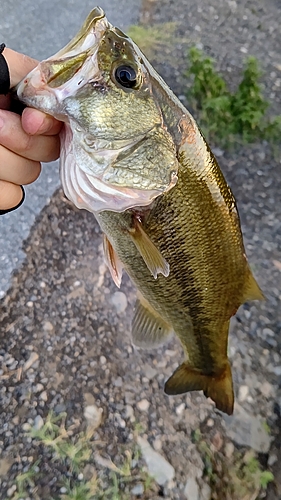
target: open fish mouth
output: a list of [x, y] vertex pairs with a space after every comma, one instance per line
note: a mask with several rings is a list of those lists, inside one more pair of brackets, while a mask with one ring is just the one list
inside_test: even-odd
[[16, 89], [21, 101], [30, 106], [52, 115], [63, 121], [68, 121], [67, 116], [63, 109], [62, 103], [67, 97], [72, 96], [86, 84], [92, 80], [97, 82], [99, 73], [99, 69], [97, 63], [96, 53], [101, 39], [107, 29], [112, 27], [105, 16], [104, 12], [100, 7], [96, 7], [89, 15], [77, 35], [62, 49], [51, 57], [43, 61], [20, 82]]

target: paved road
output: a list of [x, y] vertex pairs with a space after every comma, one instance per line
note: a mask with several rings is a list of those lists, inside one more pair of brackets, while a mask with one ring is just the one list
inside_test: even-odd
[[[43, 59], [54, 53], [68, 42], [76, 32], [89, 12], [95, 5], [91, 0], [85, 0], [78, 2], [71, 0], [61, 0], [59, 3], [55, 0], [30, 0], [21, 3], [16, 0], [1, 0], [0, 39], [13, 49], [26, 53], [37, 59]], [[37, 215], [46, 204], [54, 191], [59, 185], [58, 166], [57, 162], [53, 162], [43, 169], [43, 173], [35, 185], [26, 188], [27, 197], [26, 201], [20, 210], [0, 218], [0, 298], [4, 295], [9, 286], [10, 278], [12, 272], [24, 258], [24, 253], [21, 248], [22, 242], [28, 235]], [[138, 20], [141, 0], [102, 0], [98, 3], [105, 11], [112, 24], [125, 28]]]

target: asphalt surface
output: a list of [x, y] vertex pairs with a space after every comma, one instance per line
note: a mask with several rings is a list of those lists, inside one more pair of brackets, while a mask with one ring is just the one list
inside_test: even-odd
[[[59, 2], [52, 0], [34, 0], [23, 2], [15, 0], [1, 0], [0, 33], [0, 40], [13, 49], [27, 54], [34, 58], [41, 60], [50, 56], [64, 46], [74, 35], [78, 30], [88, 14], [95, 6], [92, 1], [86, 0], [82, 2], [76, 2], [72, 0], [63, 0]], [[49, 200], [54, 191], [60, 184], [57, 162], [53, 162], [44, 167], [40, 179], [33, 185], [26, 187], [26, 200], [23, 206], [16, 213], [12, 213], [0, 218], [0, 298], [3, 297], [9, 286], [12, 272], [21, 263], [25, 256], [22, 250], [22, 242], [28, 235], [31, 227], [37, 216]], [[131, 24], [138, 20], [141, 0], [133, 0], [129, 2], [125, 0], [102, 0], [98, 3], [104, 10], [111, 23], [125, 29]]]

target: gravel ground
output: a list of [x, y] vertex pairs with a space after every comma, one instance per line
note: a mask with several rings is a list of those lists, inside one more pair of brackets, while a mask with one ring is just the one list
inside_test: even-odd
[[[38, 218], [24, 247], [26, 259], [14, 277], [10, 290], [2, 300], [1, 319], [1, 350], [2, 370], [0, 432], [0, 458], [1, 498], [18, 498], [15, 479], [39, 459], [39, 479], [27, 487], [28, 495], [22, 498], [47, 499], [64, 495], [61, 485], [63, 477], [72, 473], [64, 466], [52, 461], [52, 453], [25, 434], [31, 428], [41, 427], [51, 408], [56, 414], [67, 412], [67, 422], [76, 426], [76, 433], [86, 427], [89, 411], [103, 412], [94, 436], [92, 456], [81, 473], [85, 478], [94, 473], [101, 477], [105, 488], [110, 482], [108, 459], [120, 465], [123, 453], [136, 450], [136, 441], [142, 450], [142, 458], [138, 457], [132, 467], [141, 469], [145, 463], [150, 474], [156, 475], [157, 481], [144, 492], [141, 484], [128, 483], [124, 488], [130, 498], [207, 500], [281, 498], [280, 462], [281, 458], [281, 359], [280, 355], [281, 335], [281, 249], [280, 158], [272, 153], [267, 144], [257, 144], [229, 153], [216, 149], [220, 164], [236, 196], [241, 217], [246, 249], [254, 273], [267, 298], [266, 302], [246, 304], [239, 310], [231, 325], [229, 352], [232, 364], [236, 398], [233, 417], [222, 416], [199, 392], [169, 399], [163, 392], [164, 381], [178, 364], [183, 352], [175, 339], [164, 348], [147, 352], [133, 350], [129, 335], [135, 292], [128, 279], [124, 279], [120, 292], [114, 285], [104, 264], [100, 231], [92, 215], [73, 208], [58, 190]], [[267, 95], [274, 100], [274, 112], [281, 112], [280, 92], [281, 44], [279, 34], [280, 5], [272, 0], [263, 5], [262, 1], [230, 2], [215, 0], [192, 3], [185, 0], [169, 1], [144, 1], [142, 18], [154, 22], [176, 21], [184, 43], [177, 42], [172, 52], [174, 64], [155, 61], [156, 67], [179, 95], [183, 95], [186, 41], [199, 44], [215, 57], [233, 85], [237, 82], [245, 54], [257, 55], [266, 72], [264, 79]], [[253, 467], [253, 457], [258, 458], [259, 468], [272, 471], [275, 479], [266, 491], [261, 491], [262, 477]]]

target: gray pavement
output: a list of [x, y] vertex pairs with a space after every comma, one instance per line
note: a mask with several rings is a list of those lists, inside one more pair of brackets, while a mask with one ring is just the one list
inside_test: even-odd
[[[50, 56], [64, 46], [73, 36], [79, 28], [90, 11], [96, 5], [92, 1], [86, 0], [82, 2], [76, 2], [72, 0], [62, 0], [58, 2], [54, 0], [29, 0], [23, 3], [16, 0], [1, 0], [0, 36], [0, 40], [10, 47], [40, 60]], [[24, 258], [24, 253], [22, 249], [22, 241], [27, 237], [36, 217], [49, 200], [52, 194], [59, 185], [58, 162], [54, 162], [44, 167], [40, 178], [36, 183], [26, 188], [26, 200], [24, 204], [16, 213], [12, 213], [0, 218], [0, 298], [3, 297], [9, 287], [11, 274]], [[124, 29], [131, 24], [137, 21], [142, 0], [102, 0], [98, 3], [105, 11], [110, 21]]]

